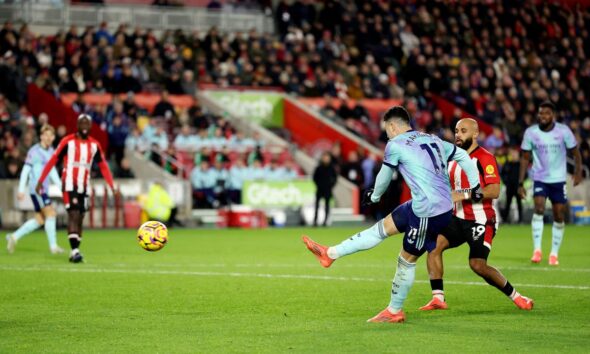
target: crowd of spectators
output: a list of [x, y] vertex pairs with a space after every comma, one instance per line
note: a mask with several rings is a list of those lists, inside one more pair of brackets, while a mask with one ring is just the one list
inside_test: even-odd
[[[15, 108], [6, 103], [0, 109], [0, 119], [19, 125], [28, 116], [20, 107], [24, 99], [23, 83], [34, 83], [58, 96], [65, 92], [128, 93], [132, 103], [133, 92], [165, 90], [171, 94], [195, 94], [198, 83], [219, 85], [274, 86], [299, 96], [326, 97], [324, 113], [357, 134], [377, 139], [379, 124], [370, 119], [362, 104], [335, 109], [330, 101], [349, 99], [393, 98], [402, 100], [417, 120], [417, 128], [451, 140], [453, 125], [444, 124], [443, 114], [430, 98], [436, 94], [457, 106], [453, 123], [461, 117], [461, 108], [494, 127], [493, 135], [482, 136], [482, 145], [502, 155], [511, 146], [518, 146], [525, 128], [534, 123], [538, 103], [549, 98], [557, 105], [559, 118], [572, 128], [580, 144], [585, 165], [590, 166], [590, 42], [590, 10], [579, 6], [569, 7], [562, 4], [530, 1], [468, 2], [418, 0], [409, 2], [365, 1], [326, 1], [296, 0], [279, 2], [274, 8], [277, 34], [260, 34], [253, 30], [235, 33], [221, 33], [215, 26], [206, 32], [169, 30], [158, 35], [149, 29], [131, 28], [124, 24], [111, 31], [107, 23], [83, 28], [71, 27], [52, 36], [35, 35], [26, 24], [18, 29], [8, 21], [0, 31], [0, 79], [1, 88]], [[125, 136], [134, 134], [134, 118], [141, 114], [141, 108], [116, 100], [102, 110], [75, 102], [75, 109], [94, 111], [93, 118], [104, 127], [115, 142], [110, 151], [117, 165], [121, 165]], [[163, 117], [175, 129], [183, 130], [179, 116], [164, 96], [152, 116]], [[159, 137], [169, 135], [156, 130], [153, 138], [160, 149], [179, 148]], [[207, 137], [215, 144], [225, 132], [207, 131]], [[197, 137], [179, 143], [196, 150], [200, 143]], [[189, 121], [198, 137], [203, 129]], [[10, 134], [20, 138], [15, 129]]]

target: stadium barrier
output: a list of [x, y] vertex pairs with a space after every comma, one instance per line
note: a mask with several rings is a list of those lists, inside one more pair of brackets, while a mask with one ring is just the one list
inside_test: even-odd
[[116, 26], [120, 23], [126, 23], [130, 28], [141, 27], [161, 31], [173, 28], [178, 28], [193, 31], [206, 31], [215, 26], [222, 31], [233, 32], [254, 29], [259, 33], [274, 33], [274, 22], [272, 17], [265, 16], [261, 11], [236, 10], [232, 11], [219, 11], [193, 7], [184, 8], [157, 7], [141, 5], [127, 5], [121, 4], [95, 5], [91, 4], [77, 5], [65, 3], [60, 5], [39, 3], [31, 1], [25, 1], [17, 3], [0, 5], [0, 20], [4, 21], [25, 22], [33, 26], [53, 27], [53, 34], [57, 28], [66, 28], [72, 25], [82, 27], [99, 25], [102, 21]]

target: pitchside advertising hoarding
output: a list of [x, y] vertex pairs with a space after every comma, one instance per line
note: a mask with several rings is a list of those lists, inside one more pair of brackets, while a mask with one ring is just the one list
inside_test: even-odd
[[242, 203], [249, 206], [257, 208], [270, 208], [293, 207], [299, 207], [313, 205], [315, 201], [315, 186], [313, 182], [309, 180], [298, 180], [285, 182], [279, 181], [245, 181], [242, 193]]
[[283, 127], [283, 100], [280, 94], [250, 91], [243, 92], [227, 91], [209, 91], [204, 93], [231, 114], [251, 120], [266, 127]]

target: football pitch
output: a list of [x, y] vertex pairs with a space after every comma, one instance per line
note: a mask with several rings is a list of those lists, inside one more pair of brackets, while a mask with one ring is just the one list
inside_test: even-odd
[[[405, 306], [407, 322], [403, 324], [372, 324], [364, 322], [388, 305], [401, 237], [388, 239], [376, 248], [338, 260], [330, 269], [323, 269], [300, 241], [301, 234], [308, 234], [318, 242], [333, 244], [360, 230], [355, 228], [280, 229], [248, 230], [171, 229], [168, 245], [160, 252], [148, 253], [137, 245], [134, 230], [86, 231], [82, 245], [85, 264], [69, 264], [66, 256], [51, 256], [48, 251], [45, 237], [40, 231], [28, 236], [19, 243], [15, 254], [8, 255], [3, 248], [0, 253], [0, 353], [80, 352], [105, 353], [209, 353], [220, 352], [271, 353], [302, 352], [306, 353], [463, 352], [588, 352], [590, 345], [590, 227], [567, 226], [558, 268], [547, 266], [551, 227], [547, 224], [544, 235], [544, 259], [540, 265], [532, 265], [529, 260], [532, 252], [530, 226], [503, 226], [495, 240], [489, 263], [500, 268], [517, 290], [536, 301], [532, 312], [519, 310], [500, 292], [472, 273], [467, 265], [467, 246], [445, 252], [445, 288], [449, 310], [423, 313], [417, 309], [431, 298], [424, 257], [419, 261], [414, 285]], [[67, 247], [64, 231], [59, 231], [60, 244]]]

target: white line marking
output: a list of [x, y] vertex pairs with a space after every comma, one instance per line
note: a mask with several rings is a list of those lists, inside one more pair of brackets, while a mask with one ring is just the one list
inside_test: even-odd
[[[357, 277], [335, 276], [288, 274], [251, 273], [231, 272], [188, 271], [166, 270], [139, 270], [122, 269], [92, 268], [85, 265], [81, 267], [62, 268], [46, 266], [42, 267], [36, 266], [32, 267], [12, 266], [0, 265], [0, 270], [11, 271], [25, 271], [29, 272], [42, 271], [49, 271], [75, 273], [108, 273], [131, 274], [170, 275], [205, 276], [219, 276], [240, 277], [263, 278], [296, 279], [326, 280], [331, 281], [347, 281], [370, 282], [382, 282], [391, 281], [388, 279]], [[513, 284], [519, 287], [527, 287], [555, 289], [590, 290], [590, 286], [563, 285], [531, 284]], [[474, 286], [489, 286], [485, 282], [457, 281], [446, 281], [446, 284]], [[430, 281], [421, 280], [417, 280], [416, 283], [426, 284]]]
[[[233, 267], [240, 268], [318, 268], [318, 265], [314, 263], [304, 264], [283, 264], [261, 263], [253, 263], [249, 264], [245, 263], [229, 264], [219, 263], [215, 264], [191, 263], [184, 264], [170, 263], [161, 263], [153, 264], [148, 264], [153, 267], [180, 267], [184, 268], [191, 267], [200, 268], [204, 267], [219, 268], [229, 268]], [[561, 266], [559, 267], [541, 267], [533, 265], [529, 266], [498, 266], [492, 263], [491, 265], [501, 270], [516, 270], [531, 271], [554, 272], [573, 272], [590, 273], [590, 268], [569, 268]], [[376, 264], [338, 264], [338, 268], [376, 269], [390, 269], [395, 266], [395, 261], [390, 263]], [[471, 270], [468, 265], [445, 265], [445, 269]], [[109, 263], [110, 266], [124, 267], [133, 266], [138, 266], [125, 263]]]

